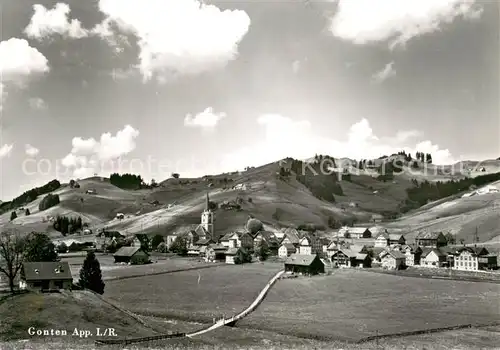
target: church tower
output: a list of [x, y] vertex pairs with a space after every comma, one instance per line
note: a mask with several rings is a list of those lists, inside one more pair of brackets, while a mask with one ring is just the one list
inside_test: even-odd
[[206, 230], [212, 239], [216, 240], [218, 238], [214, 236], [214, 213], [210, 210], [209, 203], [209, 195], [207, 191], [206, 198], [206, 204], [205, 209], [202, 213], [201, 218], [201, 226]]

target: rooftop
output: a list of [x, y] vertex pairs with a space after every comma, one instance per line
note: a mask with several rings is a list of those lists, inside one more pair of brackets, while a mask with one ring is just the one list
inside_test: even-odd
[[47, 280], [72, 280], [71, 271], [68, 262], [25, 262], [23, 265], [24, 277], [26, 281]]

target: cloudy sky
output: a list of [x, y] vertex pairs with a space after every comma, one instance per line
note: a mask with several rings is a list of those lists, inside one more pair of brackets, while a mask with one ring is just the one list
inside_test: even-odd
[[498, 3], [469, 0], [418, 0], [242, 1], [153, 0], [37, 1], [0, 0], [2, 28], [0, 47], [1, 98], [0, 153], [0, 199], [5, 200], [56, 177], [62, 180], [107, 174], [111, 171], [140, 173], [147, 179], [163, 180], [175, 171], [186, 177], [240, 169], [248, 165], [256, 166], [288, 156], [307, 158], [319, 153], [340, 157], [371, 158], [403, 149], [432, 152], [435, 163], [451, 163], [458, 160], [500, 157]]

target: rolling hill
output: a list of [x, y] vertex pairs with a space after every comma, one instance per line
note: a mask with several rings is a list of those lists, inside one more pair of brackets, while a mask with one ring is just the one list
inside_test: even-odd
[[[60, 236], [44, 218], [58, 215], [79, 216], [93, 228], [117, 229], [131, 235], [140, 232], [166, 234], [171, 231], [190, 228], [199, 223], [199, 215], [204, 208], [206, 193], [210, 193], [210, 200], [219, 203], [234, 201], [240, 204], [241, 210], [229, 210], [217, 209], [216, 226], [221, 233], [242, 228], [249, 215], [261, 219], [270, 229], [286, 226], [294, 226], [309, 223], [325, 227], [334, 220], [336, 224], [369, 223], [375, 213], [388, 218], [399, 217], [386, 223], [388, 227], [410, 233], [409, 237], [420, 229], [427, 228], [448, 230], [457, 236], [457, 240], [464, 239], [470, 242], [470, 235], [477, 231], [481, 241], [493, 241], [499, 237], [497, 207], [500, 200], [499, 193], [490, 193], [461, 198], [470, 187], [465, 178], [480, 178], [500, 171], [500, 161], [463, 162], [448, 166], [419, 163], [417, 168], [408, 163], [401, 156], [396, 155], [373, 161], [374, 166], [361, 169], [345, 166], [356, 162], [348, 159], [335, 159], [335, 171], [329, 175], [295, 176], [295, 172], [280, 174], [281, 168], [290, 170], [294, 166], [307, 168], [311, 163], [301, 163], [290, 158], [239, 172], [228, 173], [193, 179], [183, 178], [165, 180], [155, 188], [135, 190], [124, 190], [115, 186], [106, 178], [94, 177], [79, 181], [80, 188], [73, 188], [64, 184], [51, 193], [60, 195], [60, 204], [41, 212], [37, 209], [43, 195], [23, 205], [21, 209], [29, 208], [31, 215], [25, 216], [22, 210], [18, 210], [16, 219], [10, 223], [10, 210], [0, 215], [0, 225], [27, 231], [47, 231], [54, 237]], [[423, 206], [409, 199], [408, 190], [415, 189], [418, 183], [458, 183], [464, 181], [459, 191], [454, 189], [453, 195], [444, 198], [443, 189], [435, 187], [432, 196], [422, 189], [424, 201], [428, 197]], [[401, 171], [387, 177], [381, 177], [379, 167], [401, 160]], [[116, 213], [125, 213], [125, 218], [121, 220], [115, 219]], [[97, 194], [86, 194], [87, 189], [95, 189]], [[411, 202], [412, 207], [404, 209]]]

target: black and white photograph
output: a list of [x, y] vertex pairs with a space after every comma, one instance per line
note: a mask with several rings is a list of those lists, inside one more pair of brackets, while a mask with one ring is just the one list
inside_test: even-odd
[[0, 350], [274, 349], [398, 349], [433, 350], [500, 349], [500, 2], [496, 0], [0, 0]]

